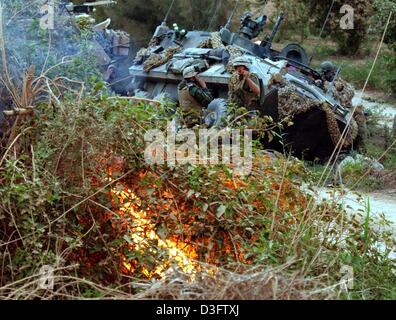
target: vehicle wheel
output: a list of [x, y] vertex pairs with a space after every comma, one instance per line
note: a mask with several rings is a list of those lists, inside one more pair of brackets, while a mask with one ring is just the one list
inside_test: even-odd
[[224, 121], [223, 121], [227, 116], [227, 103], [225, 99], [215, 99], [210, 103], [208, 107], [205, 111], [204, 118], [204, 123], [208, 128], [217, 127], [223, 127], [224, 125]]
[[309, 60], [308, 56], [306, 52], [300, 45], [292, 43], [293, 44], [288, 44], [281, 52], [280, 56], [288, 58], [308, 66]]

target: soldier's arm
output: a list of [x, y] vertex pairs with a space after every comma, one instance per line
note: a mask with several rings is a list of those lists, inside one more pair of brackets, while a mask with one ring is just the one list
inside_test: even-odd
[[192, 96], [200, 103], [204, 106], [207, 107], [209, 104], [213, 99], [213, 97], [209, 90], [205, 88], [198, 88], [197, 86], [193, 86], [189, 88], [189, 92], [191, 96]]
[[252, 92], [257, 96], [261, 95], [260, 94], [260, 88], [258, 79], [254, 76], [248, 76], [246, 79], [246, 83], [249, 87]]
[[206, 89], [207, 89], [207, 87], [206, 82], [197, 75], [196, 77], [195, 77], [201, 88]]

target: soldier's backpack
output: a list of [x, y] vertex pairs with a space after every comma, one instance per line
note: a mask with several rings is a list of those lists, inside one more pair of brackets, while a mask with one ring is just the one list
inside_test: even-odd
[[192, 66], [196, 67], [196, 70], [201, 73], [209, 68], [209, 65], [207, 61], [203, 59], [185, 58], [187, 59], [182, 59], [172, 60], [168, 66], [168, 71], [169, 71], [177, 75], [178, 75], [182, 74], [184, 70], [188, 67]]

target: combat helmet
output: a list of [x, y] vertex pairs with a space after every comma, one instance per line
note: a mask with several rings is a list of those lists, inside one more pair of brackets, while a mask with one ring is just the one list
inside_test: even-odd
[[336, 66], [330, 61], [324, 61], [320, 66], [320, 71], [324, 73], [325, 72], [336, 72], [337, 70]]
[[247, 58], [242, 56], [240, 57], [238, 57], [233, 60], [232, 65], [235, 68], [239, 66], [243, 66], [249, 69], [251, 65], [251, 61]]
[[197, 74], [198, 76], [198, 73], [195, 68], [194, 66], [192, 66], [185, 68], [183, 71], [183, 78], [188, 79], [196, 76]]

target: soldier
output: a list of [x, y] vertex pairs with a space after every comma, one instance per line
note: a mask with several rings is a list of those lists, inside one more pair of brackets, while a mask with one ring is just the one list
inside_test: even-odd
[[337, 74], [337, 68], [331, 61], [326, 61], [321, 64], [320, 68], [320, 72], [322, 76], [323, 87], [325, 88], [327, 92], [331, 93], [335, 99], [339, 100], [342, 105], [350, 109], [352, 108], [352, 100], [355, 94], [354, 88], [343, 79], [340, 77], [335, 78]]
[[337, 72], [337, 68], [333, 63], [329, 61], [324, 61], [320, 66], [320, 74], [321, 72], [323, 82], [332, 82]]
[[229, 83], [229, 101], [240, 107], [244, 107], [251, 111], [259, 109], [260, 95], [260, 84], [258, 76], [254, 73], [250, 73], [250, 62], [247, 58], [241, 57], [237, 57], [233, 62], [233, 67], [235, 71], [230, 78]]
[[200, 78], [199, 79], [198, 73], [193, 66], [192, 67], [188, 67], [184, 70], [183, 75], [184, 80], [179, 84], [178, 89], [179, 101], [185, 124], [189, 127], [193, 127], [197, 125], [201, 124], [202, 120], [203, 113], [203, 109], [208, 107], [208, 106], [213, 99], [212, 95], [207, 87], [206, 83]]

